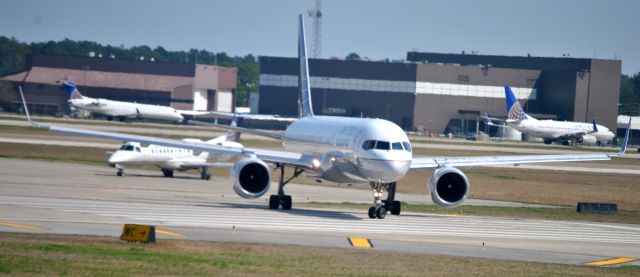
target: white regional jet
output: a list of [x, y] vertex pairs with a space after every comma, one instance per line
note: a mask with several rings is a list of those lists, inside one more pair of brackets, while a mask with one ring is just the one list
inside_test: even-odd
[[118, 119], [123, 122], [128, 118], [140, 118], [155, 119], [171, 121], [178, 123], [183, 122], [186, 116], [192, 117], [196, 115], [204, 115], [209, 113], [207, 112], [181, 110], [177, 110], [168, 106], [152, 105], [110, 100], [99, 98], [94, 98], [83, 96], [79, 91], [77, 87], [73, 82], [65, 81], [63, 84], [69, 97], [68, 101], [70, 109], [80, 109], [89, 111], [92, 113], [103, 114], [107, 116], [108, 120]]
[[508, 84], [505, 88], [507, 118], [506, 122], [508, 126], [528, 135], [543, 138], [545, 144], [550, 144], [555, 141], [559, 141], [563, 144], [572, 145], [579, 143], [586, 145], [600, 145], [612, 140], [615, 135], [607, 128], [601, 125], [596, 124], [594, 119], [592, 124], [580, 122], [559, 121], [551, 120], [538, 120], [526, 114], [516, 98]]
[[[209, 180], [211, 176], [207, 169], [212, 166], [219, 166], [221, 162], [225, 162], [232, 156], [211, 154], [207, 152], [195, 152], [189, 149], [142, 144], [138, 142], [125, 142], [120, 149], [111, 154], [108, 160], [109, 165], [116, 168], [118, 176], [123, 176], [125, 167], [130, 165], [137, 166], [150, 165], [159, 167], [162, 171], [165, 177], [173, 177], [174, 170], [183, 171], [193, 169], [198, 169], [201, 173], [201, 179], [205, 180]], [[183, 139], [184, 142], [193, 142], [210, 144], [234, 148], [242, 148], [243, 146], [239, 143], [240, 133], [229, 128], [227, 134], [205, 142], [198, 139]], [[237, 117], [232, 120], [231, 126], [235, 126]]]
[[[284, 192], [285, 185], [303, 172], [316, 178], [339, 183], [369, 183], [373, 194], [373, 203], [368, 212], [370, 218], [385, 218], [388, 211], [397, 216], [401, 211], [400, 202], [395, 200], [396, 182], [403, 178], [409, 170], [436, 169], [427, 182], [433, 202], [441, 206], [450, 207], [463, 203], [467, 197], [470, 187], [469, 179], [458, 167], [551, 162], [608, 160], [613, 156], [623, 155], [626, 145], [617, 154], [605, 154], [601, 153], [585, 154], [506, 156], [445, 157], [413, 157], [411, 144], [405, 132], [394, 123], [383, 119], [355, 118], [332, 116], [315, 116], [312, 109], [307, 53], [302, 15], [299, 15], [299, 62], [300, 70], [299, 83], [302, 117], [290, 125], [282, 135], [263, 131], [256, 133], [282, 139], [285, 150], [279, 151], [254, 148], [235, 148], [192, 142], [118, 133], [105, 132], [32, 123], [36, 126], [62, 133], [160, 145], [206, 152], [240, 156], [230, 171], [230, 179], [236, 193], [245, 198], [259, 198], [268, 191], [272, 180], [270, 164], [279, 172], [278, 193], [269, 197], [269, 209], [292, 209], [292, 198]], [[285, 166], [295, 169], [292, 177], [285, 179]], [[384, 190], [388, 191], [386, 201], [382, 199]], [[243, 131], [254, 131], [237, 128]]]

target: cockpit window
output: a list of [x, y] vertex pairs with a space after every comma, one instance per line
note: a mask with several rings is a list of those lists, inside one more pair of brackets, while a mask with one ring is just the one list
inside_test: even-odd
[[395, 142], [393, 143], [392, 144], [392, 149], [395, 150], [403, 150], [402, 144], [399, 142]]
[[134, 151], [134, 146], [130, 145], [122, 145], [122, 147], [118, 150], [130, 151]]
[[373, 140], [367, 140], [363, 143], [362, 147], [364, 150], [368, 150], [373, 149], [375, 145], [375, 141]]
[[137, 152], [141, 152], [141, 151], [140, 147], [135, 147], [135, 149]]
[[402, 146], [403, 145], [405, 150], [411, 152], [412, 150], [411, 146], [409, 142], [402, 142]]
[[389, 150], [390, 148], [390, 143], [386, 141], [377, 141], [376, 144], [375, 149], [384, 150]]

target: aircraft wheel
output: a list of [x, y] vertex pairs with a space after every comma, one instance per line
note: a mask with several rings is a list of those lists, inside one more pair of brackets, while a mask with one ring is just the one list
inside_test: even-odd
[[280, 203], [279, 199], [277, 195], [271, 195], [269, 199], [269, 209], [278, 209], [278, 207]]
[[368, 214], [369, 218], [373, 219], [376, 218], [376, 211], [375, 207], [370, 207], [368, 211]]
[[387, 209], [383, 207], [380, 207], [376, 212], [376, 217], [379, 219], [384, 219], [386, 215], [387, 211]]
[[204, 173], [206, 174], [201, 174], [201, 179], [206, 180], [210, 180], [211, 176], [210, 174]]
[[121, 176], [120, 177], [124, 175], [123, 171], [117, 171], [117, 176]]
[[292, 197], [289, 195], [284, 195], [282, 199], [282, 209], [285, 210], [291, 210], [292, 206]]
[[389, 212], [393, 215], [400, 215], [401, 209], [401, 205], [400, 201], [393, 201], [390, 203]]

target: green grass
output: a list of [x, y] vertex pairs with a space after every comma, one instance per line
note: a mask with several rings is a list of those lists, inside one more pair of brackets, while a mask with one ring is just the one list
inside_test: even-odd
[[[444, 208], [436, 205], [416, 204], [402, 202], [402, 212], [412, 212], [430, 214], [480, 216], [523, 218], [550, 220], [562, 220], [581, 221], [600, 222], [640, 224], [640, 211], [619, 211], [616, 215], [602, 214], [577, 213], [574, 207], [545, 208], [527, 207], [525, 203], [522, 207], [477, 206], [463, 205], [452, 208]], [[347, 202], [339, 203], [311, 202], [296, 204], [299, 206], [322, 208], [341, 209], [364, 210], [368, 209], [370, 205], [362, 203], [351, 203]]]
[[606, 275], [639, 276], [640, 266], [626, 266], [614, 268], [594, 268], [583, 266], [549, 264], [421, 254], [415, 254], [340, 248], [219, 242], [175, 240], [162, 240], [155, 244], [133, 246], [111, 237], [0, 233], [0, 273], [15, 276], [156, 276], [320, 276], [469, 276], [501, 275], [510, 276], [601, 276]]

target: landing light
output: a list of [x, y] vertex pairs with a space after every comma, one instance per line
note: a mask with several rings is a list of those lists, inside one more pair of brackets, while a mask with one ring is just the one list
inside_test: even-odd
[[312, 163], [315, 168], [319, 168], [320, 166], [320, 161], [318, 159], [314, 159], [313, 158]]

